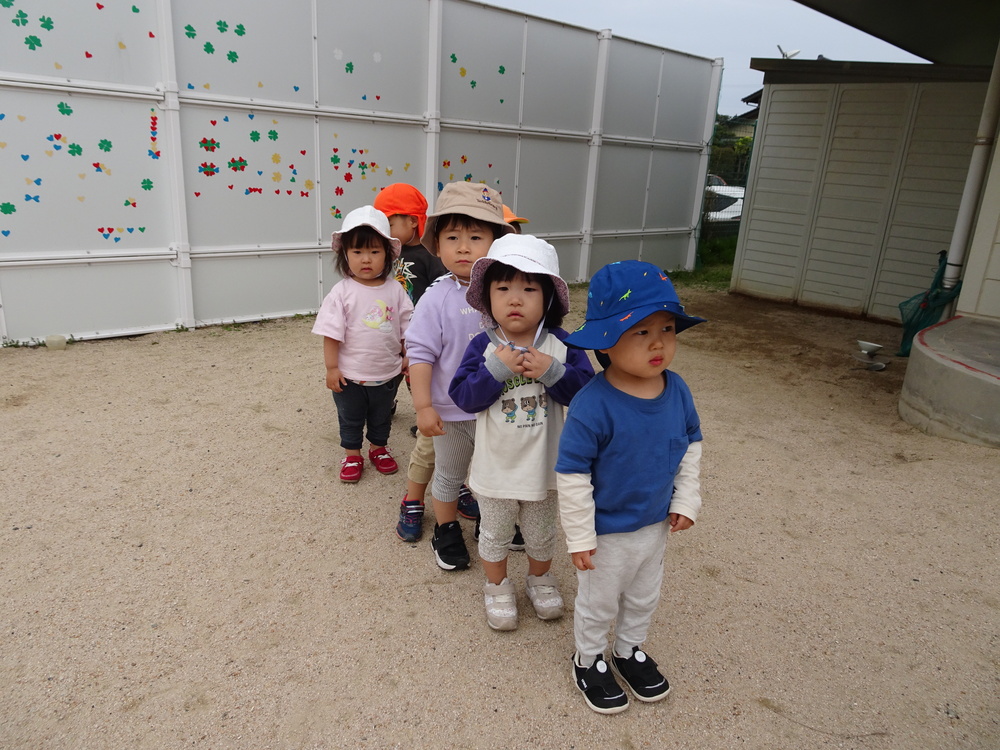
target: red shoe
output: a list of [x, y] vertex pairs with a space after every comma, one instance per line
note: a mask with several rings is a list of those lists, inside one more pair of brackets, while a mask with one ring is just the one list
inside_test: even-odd
[[346, 483], [355, 483], [360, 480], [364, 467], [364, 459], [360, 456], [346, 456], [341, 463], [340, 480]]
[[397, 463], [393, 458], [386, 447], [373, 448], [369, 449], [369, 459], [374, 466], [380, 473], [388, 475], [396, 473], [399, 468]]

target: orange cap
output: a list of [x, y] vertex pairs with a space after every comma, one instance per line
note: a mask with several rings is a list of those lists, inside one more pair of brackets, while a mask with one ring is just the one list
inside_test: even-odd
[[516, 216], [505, 204], [503, 207], [504, 221], [507, 223], [529, 223], [529, 219]]
[[428, 204], [424, 196], [417, 188], [405, 183], [393, 183], [386, 187], [377, 194], [373, 202], [374, 207], [390, 217], [394, 215], [409, 215], [416, 216], [418, 221], [418, 236], [422, 236], [425, 227]]

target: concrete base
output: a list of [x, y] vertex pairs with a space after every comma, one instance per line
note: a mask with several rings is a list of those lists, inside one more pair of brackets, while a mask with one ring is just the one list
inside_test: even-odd
[[1000, 447], [1000, 322], [963, 316], [957, 316], [918, 333], [914, 340], [899, 401], [899, 414], [904, 420], [929, 434], [987, 446]]

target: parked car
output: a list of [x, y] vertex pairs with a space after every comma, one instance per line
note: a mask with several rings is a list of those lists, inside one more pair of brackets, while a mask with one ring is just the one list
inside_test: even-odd
[[704, 212], [705, 221], [714, 222], [739, 221], [742, 216], [745, 187], [727, 185], [723, 179], [716, 175], [708, 174], [707, 179], [707, 185], [705, 193]]

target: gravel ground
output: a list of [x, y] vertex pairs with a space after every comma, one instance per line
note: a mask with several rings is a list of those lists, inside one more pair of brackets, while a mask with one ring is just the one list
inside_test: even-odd
[[[608, 717], [589, 712], [571, 682], [572, 614], [552, 623], [534, 619], [522, 590], [522, 625], [512, 633], [490, 632], [483, 615], [479, 569], [448, 574], [435, 567], [428, 541], [403, 545], [392, 532], [405, 478], [367, 471], [358, 486], [339, 483], [337, 417], [324, 381], [320, 342], [304, 318], [73, 344], [64, 351], [0, 349], [0, 748], [441, 748], [857, 748], [867, 750], [1000, 748], [1000, 582], [998, 571], [1000, 452], [927, 436], [899, 420], [895, 409], [907, 361], [895, 359], [883, 373], [860, 369], [851, 357], [857, 337], [896, 347], [899, 328], [707, 291], [684, 290], [686, 307], [711, 321], [682, 335], [674, 368], [689, 381], [703, 421], [705, 506], [696, 527], [671, 538], [662, 599], [646, 646], [675, 686], [669, 699]], [[390, 446], [403, 464], [411, 447], [412, 403], [403, 388]], [[563, 545], [553, 567], [571, 608], [576, 579]], [[512, 575], [523, 586], [524, 554], [513, 552]], [[583, 291], [574, 288], [574, 306], [583, 310]]]

